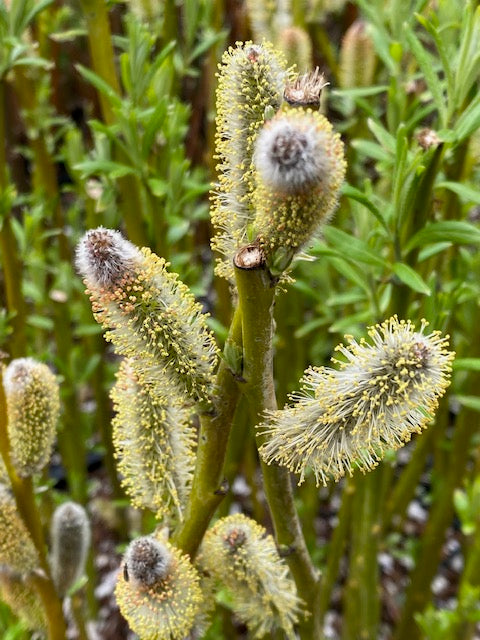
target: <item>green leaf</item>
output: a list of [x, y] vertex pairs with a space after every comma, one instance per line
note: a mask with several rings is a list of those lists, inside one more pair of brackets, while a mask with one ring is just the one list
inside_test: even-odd
[[427, 225], [413, 236], [408, 243], [405, 249], [407, 253], [416, 247], [420, 247], [428, 244], [440, 242], [450, 242], [455, 244], [476, 245], [480, 244], [480, 229], [473, 225], [465, 221], [442, 221], [432, 223]]
[[113, 106], [118, 107], [122, 106], [122, 99], [109, 84], [98, 75], [89, 69], [80, 64], [76, 64], [75, 67], [80, 74], [89, 82], [102, 94], [106, 97]]
[[379, 94], [388, 91], [388, 85], [378, 85], [380, 86], [364, 87], [353, 88], [345, 89], [337, 89], [332, 91], [332, 95], [337, 96], [346, 96], [354, 98], [361, 97], [367, 97]]
[[365, 193], [349, 184], [344, 183], [342, 190], [342, 194], [349, 198], [358, 202], [368, 208], [386, 230], [389, 230], [386, 222], [378, 208], [375, 206]]
[[418, 39], [409, 25], [405, 25], [406, 37], [412, 52], [421, 70], [427, 85], [431, 93], [441, 118], [442, 126], [446, 126], [446, 108], [445, 99], [443, 94], [441, 82], [437, 74], [434, 70], [436, 61], [434, 57], [429, 54]]
[[323, 231], [324, 236], [329, 243], [335, 247], [344, 258], [356, 262], [356, 261], [383, 268], [388, 267], [388, 263], [384, 260], [372, 249], [363, 241], [340, 230], [334, 227], [326, 226]]
[[392, 268], [396, 276], [405, 284], [415, 291], [424, 294], [428, 296], [431, 295], [431, 290], [418, 273], [409, 266], [403, 263], [395, 263]]
[[480, 412], [480, 397], [476, 396], [466, 395], [456, 395], [455, 398], [460, 404], [466, 408], [476, 411]]
[[73, 168], [78, 171], [82, 172], [82, 177], [87, 177], [93, 175], [107, 175], [113, 179], [119, 178], [127, 175], [136, 173], [135, 169], [129, 166], [116, 162], [108, 160], [89, 160], [76, 164]]
[[480, 127], [480, 92], [475, 97], [459, 117], [454, 128], [454, 137], [453, 139], [457, 144], [461, 142]]
[[391, 134], [383, 127], [381, 125], [371, 118], [367, 118], [367, 125], [383, 148], [390, 152], [393, 156], [396, 151], [396, 142], [395, 137]]
[[468, 186], [458, 182], [448, 181], [444, 181], [437, 184], [435, 188], [445, 188], [455, 193], [460, 197], [463, 202], [469, 202], [476, 204], [480, 204], [480, 190]]
[[480, 358], [457, 358], [453, 363], [453, 369], [455, 370], [478, 371], [480, 371]]
[[27, 322], [28, 325], [41, 329], [47, 330], [49, 331], [53, 330], [54, 324], [52, 318], [47, 317], [33, 314], [28, 317]]

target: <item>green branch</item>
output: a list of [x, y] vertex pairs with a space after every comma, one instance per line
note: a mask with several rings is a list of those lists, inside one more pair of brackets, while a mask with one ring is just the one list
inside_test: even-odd
[[[238, 251], [234, 261], [239, 300], [242, 316], [243, 363], [244, 391], [250, 407], [251, 417], [254, 424], [260, 422], [265, 410], [277, 409], [273, 375], [273, 310], [275, 283], [265, 265], [263, 252], [253, 244]], [[264, 487], [272, 518], [278, 547], [285, 555], [297, 587], [298, 594], [305, 603], [307, 615], [300, 625], [300, 637], [305, 640], [319, 638], [321, 633], [318, 612], [320, 577], [312, 563], [307, 549], [298, 515], [295, 506], [289, 470], [275, 465], [269, 466], [262, 462]], [[258, 444], [262, 443], [262, 438], [258, 438]]]

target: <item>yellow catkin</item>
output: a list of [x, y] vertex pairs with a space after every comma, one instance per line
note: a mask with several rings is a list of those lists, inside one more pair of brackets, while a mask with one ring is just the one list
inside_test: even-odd
[[356, 20], [349, 28], [345, 34], [340, 51], [340, 66], [339, 83], [341, 88], [368, 87], [373, 83], [376, 63], [376, 55], [373, 41], [365, 22], [361, 20]]
[[347, 346], [339, 345], [336, 350], [343, 355], [342, 361], [334, 360], [340, 369], [321, 367], [307, 370], [303, 379], [303, 392], [290, 396], [296, 403], [281, 410], [268, 413], [266, 422], [258, 428], [268, 438], [259, 452], [266, 462], [283, 465], [299, 475], [302, 483], [308, 468], [312, 469], [318, 484], [340, 479], [345, 473], [352, 474], [356, 467], [365, 472], [375, 467], [388, 449], [397, 449], [409, 441], [413, 433], [420, 433], [432, 418], [438, 404], [450, 382], [451, 365], [454, 354], [448, 350], [448, 337], [442, 337], [438, 331], [425, 335], [427, 324], [424, 320], [417, 332], [413, 323], [394, 317], [369, 329], [369, 341], [363, 339], [359, 342], [349, 336]]
[[123, 486], [135, 507], [152, 509], [159, 520], [176, 515], [181, 518], [184, 505], [190, 489], [194, 465], [195, 431], [190, 422], [190, 410], [184, 406], [174, 387], [168, 383], [166, 376], [148, 380], [142, 379], [134, 370], [131, 361], [125, 360], [121, 365], [112, 394], [116, 416], [113, 421], [113, 443]]
[[[117, 602], [121, 612], [134, 632], [143, 640], [184, 640], [192, 631], [203, 609], [204, 601], [200, 587], [200, 579], [198, 573], [191, 564], [187, 556], [168, 543], [147, 537], [132, 542], [125, 555], [118, 577], [115, 592]], [[136, 558], [136, 551], [140, 550], [144, 555], [150, 545], [156, 556], [156, 565], [149, 566], [148, 559], [144, 557]]]
[[104, 337], [114, 345], [117, 354], [133, 359], [137, 373], [153, 378], [166, 376], [174, 386], [194, 400], [208, 402], [214, 379], [214, 373], [218, 359], [218, 351], [213, 336], [206, 323], [206, 316], [186, 285], [180, 281], [177, 275], [168, 271], [166, 262], [146, 248], [140, 250], [122, 237], [118, 232], [100, 227], [86, 233], [77, 248], [77, 267], [84, 276], [96, 320], [108, 331]]
[[42, 631], [46, 629], [47, 624], [43, 606], [36, 590], [29, 584], [25, 580], [21, 575], [5, 567], [0, 568], [0, 569], [0, 599], [9, 606], [14, 614], [23, 621], [27, 628], [33, 631]]
[[294, 626], [301, 611], [301, 602], [297, 596], [295, 584], [289, 575], [288, 567], [280, 557], [273, 539], [262, 526], [242, 514], [236, 514], [219, 520], [207, 533], [202, 544], [199, 562], [206, 571], [228, 588], [232, 595], [234, 612], [247, 624], [253, 637], [261, 638], [266, 634], [281, 629], [289, 640], [295, 640]]
[[267, 110], [276, 113], [281, 104], [285, 84], [292, 74], [287, 71], [285, 58], [269, 43], [257, 44], [246, 42], [229, 48], [225, 53], [220, 66], [217, 91], [216, 144], [217, 169], [219, 173], [218, 184], [212, 196], [211, 216], [215, 231], [211, 247], [222, 255], [216, 266], [217, 274], [230, 280], [234, 280], [232, 261], [235, 251], [248, 241], [249, 226], [254, 216], [253, 192], [255, 188], [254, 169], [252, 162], [255, 141], [259, 130], [264, 123]]
[[15, 502], [8, 489], [4, 486], [0, 485], [0, 565], [6, 565], [11, 569], [19, 573], [26, 573], [36, 568], [39, 562], [37, 553], [33, 542], [17, 510]]
[[60, 406], [58, 381], [48, 366], [31, 358], [21, 358], [12, 361], [4, 372], [4, 385], [7, 403], [8, 423], [8, 432], [10, 441], [12, 462], [18, 474], [24, 477], [41, 472], [50, 459], [55, 438]]
[[274, 267], [280, 262], [277, 270], [283, 270], [293, 256], [332, 215], [337, 203], [340, 187], [343, 181], [346, 167], [342, 143], [338, 134], [334, 132], [331, 124], [324, 116], [309, 109], [303, 110], [290, 107], [283, 110], [266, 124], [257, 138], [254, 159], [258, 186], [255, 193], [256, 214], [254, 225], [260, 243], [267, 255], [269, 266]]
[[277, 42], [279, 48], [285, 56], [289, 65], [295, 65], [300, 73], [304, 73], [310, 70], [312, 63], [312, 44], [308, 33], [300, 27], [296, 26], [288, 26], [280, 31]]

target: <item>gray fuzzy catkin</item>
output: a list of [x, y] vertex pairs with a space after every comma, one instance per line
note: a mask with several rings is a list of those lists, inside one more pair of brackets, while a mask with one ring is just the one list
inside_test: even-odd
[[77, 581], [84, 571], [87, 554], [89, 549], [91, 536], [89, 520], [85, 509], [80, 505], [73, 502], [65, 502], [56, 509], [53, 516], [51, 526], [51, 547], [50, 562], [53, 579], [59, 596], [64, 597], [69, 588]]

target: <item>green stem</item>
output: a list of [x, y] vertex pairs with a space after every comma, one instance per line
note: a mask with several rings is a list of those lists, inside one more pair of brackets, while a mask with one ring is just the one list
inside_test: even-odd
[[445, 532], [451, 521], [454, 513], [453, 502], [453, 494], [455, 489], [460, 483], [469, 458], [470, 443], [475, 431], [471, 426], [476, 423], [475, 413], [465, 409], [460, 415], [455, 426], [449, 463], [449, 471], [446, 477], [437, 479], [438, 486], [436, 492], [437, 500], [433, 500], [433, 505], [429, 519], [422, 537], [422, 543], [417, 562], [410, 579], [410, 586], [407, 592], [401, 619], [398, 625], [394, 639], [399, 640], [406, 638], [410, 640], [419, 640], [420, 632], [415, 622], [414, 614], [424, 609], [431, 597], [430, 585], [436, 573], [441, 554]]
[[369, 472], [365, 476], [356, 478], [355, 485], [356, 491], [355, 500], [351, 522], [351, 544], [350, 571], [345, 597], [346, 602], [345, 625], [343, 636], [344, 640], [369, 640], [378, 637], [380, 610], [378, 587], [378, 569], [377, 556], [379, 532], [377, 500], [381, 468], [373, 472]]
[[[275, 410], [277, 406], [275, 395], [273, 372], [273, 307], [275, 288], [270, 275], [266, 268], [263, 253], [257, 247], [251, 246], [238, 251], [234, 260], [239, 301], [242, 315], [243, 365], [244, 391], [249, 403], [253, 424], [260, 422], [265, 410]], [[285, 468], [274, 465], [269, 466], [262, 462], [262, 469], [265, 492], [272, 518], [278, 547], [287, 555], [286, 559], [296, 584], [299, 596], [305, 603], [308, 616], [299, 625], [300, 638], [307, 640], [320, 637], [321, 632], [318, 614], [318, 601], [320, 581], [320, 575], [311, 562], [294, 502], [293, 493], [289, 471]], [[259, 445], [263, 438], [258, 438]]]
[[0, 209], [0, 248], [2, 259], [7, 310], [12, 316], [12, 335], [9, 340], [10, 352], [13, 358], [19, 357], [26, 354], [26, 305], [22, 292], [21, 281], [22, 265], [15, 250], [16, 242], [11, 225], [10, 210], [6, 193], [8, 186], [8, 177], [6, 157], [6, 133], [5, 110], [5, 82], [0, 78], [0, 196], [7, 210]]
[[[228, 366], [225, 360], [222, 360], [217, 376], [216, 386], [212, 394], [213, 410], [202, 415], [194, 476], [191, 493], [188, 501], [183, 520], [174, 536], [174, 543], [193, 558], [196, 553], [211, 519], [226, 492], [224, 484], [224, 462], [232, 422], [239, 395], [239, 390], [235, 380], [235, 376]], [[238, 308], [234, 315], [226, 345], [238, 349], [241, 342], [241, 316]]]
[[338, 523], [334, 531], [328, 548], [328, 552], [326, 569], [323, 576], [320, 594], [319, 609], [319, 616], [322, 621], [328, 609], [332, 592], [336, 581], [340, 564], [348, 533], [351, 516], [352, 507], [356, 489], [354, 482], [350, 478], [346, 484], [343, 493], [342, 502], [338, 516]]

